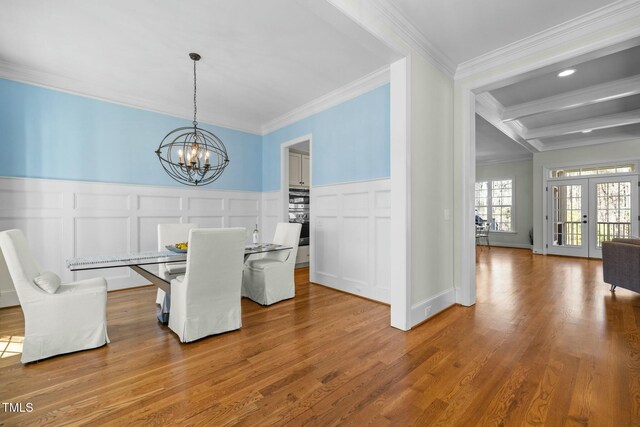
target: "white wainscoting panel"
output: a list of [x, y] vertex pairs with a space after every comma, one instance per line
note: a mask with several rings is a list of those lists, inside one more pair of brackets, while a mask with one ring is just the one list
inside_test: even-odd
[[[262, 193], [203, 189], [184, 187], [161, 187], [57, 180], [0, 177], [0, 231], [15, 228], [23, 229], [34, 254], [44, 269], [55, 272], [66, 282], [99, 275], [107, 278], [110, 290], [145, 285], [147, 281], [127, 268], [73, 273], [66, 269], [65, 260], [74, 257], [157, 250], [157, 224], [194, 222], [203, 227], [246, 227], [248, 238], [256, 223], [261, 227]], [[0, 253], [0, 307], [18, 304], [14, 289]]]
[[282, 216], [283, 208], [280, 191], [276, 191], [272, 192], [266, 192], [262, 193], [262, 219], [261, 240], [266, 241], [271, 241], [275, 233], [275, 230], [277, 223], [282, 221]]
[[389, 271], [390, 257], [389, 247], [390, 237], [390, 181], [386, 179], [316, 187], [311, 188], [311, 221], [310, 225], [311, 243], [311, 280], [320, 284], [382, 302], [389, 303], [390, 299], [389, 293], [390, 279]]

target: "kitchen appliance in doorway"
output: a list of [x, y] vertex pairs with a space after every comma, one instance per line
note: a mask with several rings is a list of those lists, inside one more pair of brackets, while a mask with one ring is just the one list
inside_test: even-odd
[[310, 210], [310, 189], [290, 188], [289, 195], [289, 223], [299, 223], [302, 225], [299, 246], [308, 246], [310, 239], [309, 232]]

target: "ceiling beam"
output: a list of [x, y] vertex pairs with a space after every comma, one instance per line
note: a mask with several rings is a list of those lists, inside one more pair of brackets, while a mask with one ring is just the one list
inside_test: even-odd
[[502, 112], [502, 121], [508, 121], [518, 120], [523, 117], [549, 112], [559, 111], [583, 106], [630, 96], [640, 94], [640, 75], [601, 84], [586, 88], [565, 93], [504, 108]]
[[565, 123], [526, 130], [523, 137], [528, 140], [553, 137], [590, 130], [604, 129], [640, 123], [640, 109], [593, 118], [581, 120]]
[[503, 133], [508, 137], [531, 153], [541, 152], [540, 148], [536, 142], [527, 141], [523, 136], [526, 130], [520, 123], [515, 121], [506, 123], [501, 120], [502, 106], [489, 92], [485, 92], [476, 96], [476, 113], [482, 117]]

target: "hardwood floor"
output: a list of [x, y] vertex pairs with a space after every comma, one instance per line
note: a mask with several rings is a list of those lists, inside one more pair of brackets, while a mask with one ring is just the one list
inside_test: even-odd
[[[109, 293], [108, 310], [110, 345], [101, 348], [57, 357], [25, 366], [20, 364], [18, 355], [0, 358], [0, 402], [33, 403], [33, 413], [0, 413], [5, 425], [64, 424], [319, 425], [346, 423], [353, 425], [575, 425], [614, 426], [640, 425], [640, 295], [621, 289], [612, 295], [602, 281], [601, 261], [533, 255], [528, 250], [493, 248], [478, 251], [478, 304], [470, 308], [455, 306], [407, 333], [389, 327], [389, 307], [308, 283], [308, 271], [297, 271], [297, 298], [265, 308], [243, 299], [243, 329], [207, 339], [181, 346], [176, 336], [154, 319], [155, 289], [148, 287]], [[21, 336], [24, 328], [20, 308], [0, 309], [0, 336]]]

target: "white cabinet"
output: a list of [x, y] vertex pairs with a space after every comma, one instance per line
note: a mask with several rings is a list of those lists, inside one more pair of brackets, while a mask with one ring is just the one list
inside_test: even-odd
[[310, 259], [309, 246], [307, 245], [305, 246], [299, 246], [298, 249], [296, 260], [296, 264], [308, 264]]
[[304, 187], [309, 187], [310, 177], [310, 157], [307, 155], [302, 155], [301, 158], [302, 158], [301, 163], [301, 185], [306, 186]]
[[309, 187], [310, 175], [310, 156], [301, 153], [289, 152], [289, 185], [297, 187]]

